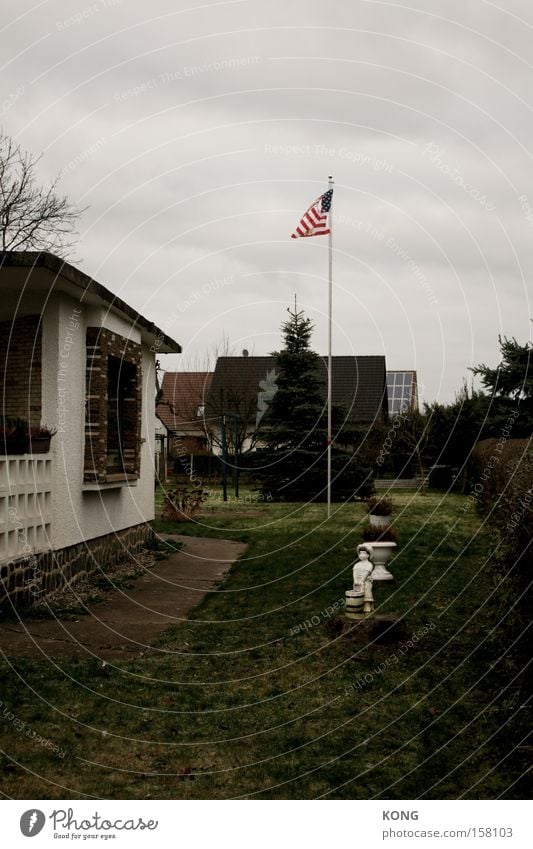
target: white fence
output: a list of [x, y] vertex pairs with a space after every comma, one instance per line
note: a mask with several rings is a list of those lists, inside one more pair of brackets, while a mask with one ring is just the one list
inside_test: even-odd
[[49, 454], [48, 455], [0, 456], [0, 564], [46, 550], [50, 547], [49, 543], [51, 526], [52, 499], [51, 486], [51, 460]]

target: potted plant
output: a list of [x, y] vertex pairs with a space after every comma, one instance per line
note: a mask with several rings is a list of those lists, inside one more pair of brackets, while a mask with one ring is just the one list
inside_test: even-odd
[[28, 448], [29, 452], [34, 454], [39, 453], [49, 453], [51, 440], [57, 431], [54, 429], [49, 428], [45, 425], [37, 427], [32, 427], [28, 428], [27, 433]]
[[26, 420], [18, 417], [6, 416], [0, 417], [0, 453], [8, 455], [11, 454], [23, 454], [27, 452], [28, 440], [27, 434], [28, 426]]
[[382, 529], [374, 527], [369, 523], [363, 527], [363, 540], [371, 544], [373, 553], [372, 560], [374, 564], [374, 569], [372, 573], [372, 577], [373, 581], [388, 581], [393, 580], [393, 576], [386, 567], [387, 564], [396, 551], [398, 535], [396, 530], [392, 525]]
[[369, 523], [372, 527], [379, 528], [387, 528], [390, 524], [392, 514], [394, 510], [394, 505], [393, 500], [385, 497], [374, 496], [367, 501], [367, 511]]

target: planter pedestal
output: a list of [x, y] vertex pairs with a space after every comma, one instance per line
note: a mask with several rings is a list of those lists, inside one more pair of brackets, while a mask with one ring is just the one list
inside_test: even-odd
[[389, 527], [391, 523], [391, 515], [387, 516], [370, 514], [368, 516], [368, 520], [371, 527], [379, 529], [385, 529]]

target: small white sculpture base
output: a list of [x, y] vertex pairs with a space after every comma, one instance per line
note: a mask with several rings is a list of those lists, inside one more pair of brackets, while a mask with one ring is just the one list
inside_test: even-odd
[[345, 609], [346, 617], [350, 619], [360, 619], [364, 617], [364, 591], [348, 590], [345, 593]]

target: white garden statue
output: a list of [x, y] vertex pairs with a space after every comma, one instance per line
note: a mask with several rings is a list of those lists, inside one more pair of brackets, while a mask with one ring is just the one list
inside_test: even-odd
[[374, 601], [372, 591], [372, 583], [373, 579], [372, 574], [374, 566], [373, 561], [373, 553], [371, 544], [366, 543], [357, 546], [358, 560], [354, 563], [353, 570], [353, 589], [346, 591], [346, 613], [349, 618], [360, 618], [373, 612], [374, 608]]
[[374, 611], [374, 602], [372, 590], [372, 586], [373, 578], [372, 574], [374, 566], [372, 545], [369, 543], [364, 543], [356, 547], [359, 559], [355, 563], [353, 569], [353, 589], [360, 591], [362, 590], [364, 595], [364, 614]]

